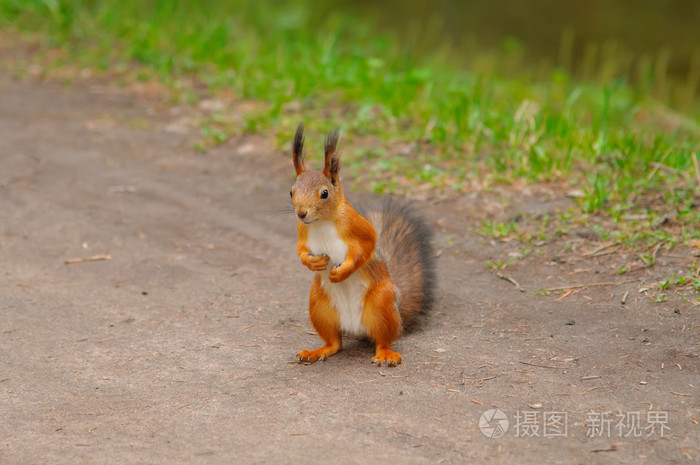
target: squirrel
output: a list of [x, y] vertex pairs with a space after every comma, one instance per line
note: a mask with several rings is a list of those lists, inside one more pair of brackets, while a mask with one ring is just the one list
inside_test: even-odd
[[298, 239], [297, 252], [303, 264], [315, 273], [310, 295], [309, 310], [311, 323], [325, 344], [316, 350], [303, 350], [296, 355], [299, 362], [313, 362], [326, 359], [342, 348], [342, 333], [368, 337], [376, 343], [376, 352], [372, 359], [377, 365], [395, 366], [401, 363], [402, 356], [390, 348], [417, 313], [430, 307], [435, 289], [434, 256], [430, 242], [432, 235], [425, 221], [408, 206], [388, 198], [377, 208], [368, 210], [366, 218], [358, 213], [345, 198], [339, 179], [340, 159], [337, 149], [339, 130], [331, 131], [325, 139], [325, 162], [323, 170], [307, 170], [304, 163], [304, 123], [297, 127], [292, 146], [293, 162], [297, 177], [290, 194], [297, 220]]

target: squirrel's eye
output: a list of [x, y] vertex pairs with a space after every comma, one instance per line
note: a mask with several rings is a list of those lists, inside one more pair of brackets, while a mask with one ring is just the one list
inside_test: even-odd
[[290, 189], [290, 197], [293, 197], [293, 193]]
[[321, 199], [325, 199], [328, 198], [328, 190], [325, 189], [321, 192], [320, 197]]

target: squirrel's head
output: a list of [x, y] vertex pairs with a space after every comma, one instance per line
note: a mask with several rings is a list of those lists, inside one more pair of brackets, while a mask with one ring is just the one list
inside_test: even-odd
[[304, 145], [303, 124], [300, 124], [296, 131], [293, 143], [293, 162], [297, 176], [296, 180], [290, 192], [291, 199], [299, 222], [309, 224], [321, 220], [332, 220], [343, 199], [343, 195], [339, 180], [340, 158], [337, 152], [337, 145], [339, 137], [339, 129], [332, 130], [326, 138], [324, 147], [325, 163], [323, 170], [306, 170], [304, 164], [303, 143]]

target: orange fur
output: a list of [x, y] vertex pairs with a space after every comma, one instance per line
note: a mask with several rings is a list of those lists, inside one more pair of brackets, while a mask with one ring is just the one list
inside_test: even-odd
[[347, 245], [348, 250], [345, 262], [341, 266], [331, 270], [329, 278], [334, 283], [341, 282], [348, 278], [351, 274], [364, 266], [370, 259], [374, 257], [377, 238], [376, 232], [370, 223], [356, 212], [348, 202], [343, 197], [341, 207], [336, 215], [334, 215], [333, 221], [339, 233], [341, 239]]
[[[395, 304], [396, 298], [395, 286], [392, 282], [385, 264], [375, 259], [375, 251], [377, 236], [374, 227], [349, 204], [339, 190], [339, 206], [329, 219], [333, 222], [340, 237], [348, 249], [345, 261], [339, 266], [330, 270], [329, 279], [332, 283], [342, 282], [355, 272], [361, 272], [363, 279], [367, 284], [367, 290], [363, 300], [361, 321], [371, 339], [376, 342], [376, 353], [373, 359], [379, 365], [386, 364], [392, 366], [401, 363], [401, 355], [392, 351], [391, 345], [402, 333], [401, 319]], [[339, 350], [342, 346], [338, 315], [328, 294], [322, 287], [320, 276], [317, 273], [312, 286], [309, 311], [312, 324], [326, 345], [311, 351], [305, 350], [296, 355], [298, 360], [312, 362], [325, 359]], [[328, 258], [322, 255], [314, 256], [308, 248], [308, 226], [302, 223], [298, 223], [297, 251], [303, 264], [313, 271], [324, 271], [328, 265]]]
[[362, 315], [362, 322], [370, 338], [376, 342], [376, 353], [373, 359], [378, 365], [386, 364], [393, 367], [401, 362], [401, 355], [392, 351], [391, 344], [402, 334], [402, 325], [400, 316], [395, 305], [397, 297], [395, 287], [391, 280], [387, 269], [384, 263], [374, 260], [367, 265], [366, 279], [370, 286], [365, 296]]
[[297, 354], [297, 359], [304, 361], [313, 362], [326, 359], [340, 350], [342, 346], [342, 342], [340, 330], [340, 324], [337, 312], [334, 311], [330, 298], [321, 285], [320, 275], [317, 274], [313, 282], [310, 295], [309, 313], [312, 324], [323, 341], [326, 344], [320, 348], [313, 350], [304, 350]]
[[307, 246], [308, 234], [308, 227], [300, 223], [297, 226], [298, 231], [297, 252], [303, 264], [308, 267], [312, 271], [322, 271], [326, 269], [328, 264], [328, 258], [324, 256], [313, 256]]
[[[403, 328], [401, 305], [410, 310], [407, 317], [418, 311], [423, 301], [422, 272], [420, 265], [412, 266], [410, 261], [417, 258], [418, 249], [410, 242], [411, 227], [395, 220], [382, 228], [408, 246], [409, 250], [382, 246], [389, 251], [407, 257], [406, 261], [394, 260], [392, 255], [377, 256], [378, 235], [372, 223], [358, 213], [345, 199], [338, 177], [340, 162], [336, 149], [338, 131], [330, 133], [325, 143], [325, 165], [323, 170], [309, 171], [304, 167], [303, 146], [303, 129], [301, 125], [294, 137], [293, 158], [297, 179], [290, 193], [298, 221], [297, 252], [303, 265], [316, 273], [311, 289], [309, 308], [311, 322], [325, 344], [318, 349], [301, 351], [296, 355], [299, 361], [313, 362], [325, 359], [340, 350], [342, 345], [341, 327], [352, 332], [364, 333], [376, 343], [376, 353], [372, 358], [375, 363], [393, 366], [400, 364], [403, 357], [391, 349], [393, 342], [401, 336]], [[388, 266], [401, 271], [398, 282], [393, 282]], [[411, 301], [405, 305], [401, 303], [404, 291], [397, 283], [406, 288]], [[310, 246], [310, 225], [322, 221], [313, 232], [313, 240]], [[354, 278], [345, 284], [341, 284], [357, 272], [360, 280]], [[336, 262], [330, 264], [328, 253]], [[337, 263], [341, 258], [345, 252], [343, 263]]]

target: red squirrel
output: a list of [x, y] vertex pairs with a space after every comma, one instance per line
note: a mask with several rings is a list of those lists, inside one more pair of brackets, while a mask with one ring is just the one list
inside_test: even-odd
[[297, 177], [290, 194], [298, 222], [297, 252], [303, 264], [315, 273], [310, 295], [309, 310], [311, 323], [325, 344], [316, 350], [303, 350], [296, 355], [299, 362], [313, 362], [326, 359], [341, 349], [343, 333], [368, 337], [376, 343], [376, 352], [372, 359], [377, 365], [397, 366], [403, 360], [400, 354], [392, 350], [392, 343], [400, 337], [404, 328], [418, 312], [428, 308], [432, 302], [434, 290], [434, 254], [430, 245], [431, 233], [424, 221], [410, 207], [388, 199], [378, 208], [368, 211], [365, 218], [358, 213], [345, 198], [339, 179], [340, 159], [337, 149], [339, 130], [331, 131], [325, 141], [325, 161], [323, 170], [307, 170], [304, 163], [304, 146], [303, 124], [299, 124], [293, 140], [293, 163]]

